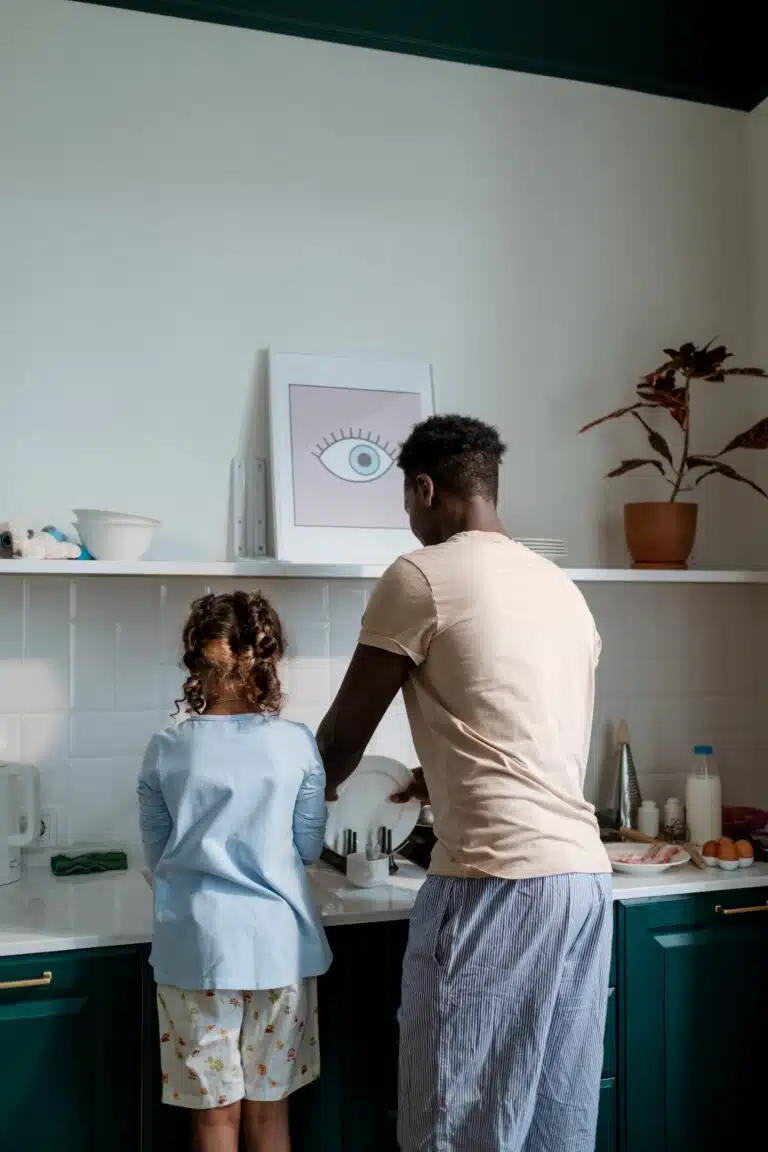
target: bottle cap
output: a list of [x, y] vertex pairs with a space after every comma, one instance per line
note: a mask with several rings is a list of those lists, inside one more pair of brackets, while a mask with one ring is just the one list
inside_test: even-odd
[[702, 745], [704, 744], [694, 746], [694, 754], [697, 755], [709, 756], [713, 754], [713, 749], [711, 745]]
[[642, 808], [651, 809], [655, 809], [657, 806], [654, 800], [647, 799], [642, 801], [641, 806]]

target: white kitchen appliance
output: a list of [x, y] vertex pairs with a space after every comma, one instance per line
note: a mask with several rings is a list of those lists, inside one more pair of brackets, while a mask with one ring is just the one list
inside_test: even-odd
[[19, 880], [21, 875], [21, 848], [31, 844], [38, 836], [40, 827], [39, 774], [34, 766], [27, 764], [0, 762], [0, 886], [11, 884]]

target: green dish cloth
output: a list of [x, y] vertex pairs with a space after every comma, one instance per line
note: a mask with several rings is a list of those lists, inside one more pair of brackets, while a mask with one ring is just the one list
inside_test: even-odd
[[124, 870], [128, 869], [126, 852], [118, 851], [97, 852], [85, 853], [76, 856], [56, 855], [51, 858], [51, 870], [55, 876], [59, 877]]

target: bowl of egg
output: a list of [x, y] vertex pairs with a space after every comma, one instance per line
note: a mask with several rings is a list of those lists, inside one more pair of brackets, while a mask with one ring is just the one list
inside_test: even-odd
[[702, 854], [705, 864], [711, 867], [718, 867], [728, 871], [749, 867], [754, 861], [754, 853], [751, 841], [744, 839], [735, 841], [729, 837], [725, 836], [715, 840], [707, 841], [702, 850]]

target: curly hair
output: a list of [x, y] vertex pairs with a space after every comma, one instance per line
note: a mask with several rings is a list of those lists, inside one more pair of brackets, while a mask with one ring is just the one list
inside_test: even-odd
[[230, 695], [255, 711], [274, 714], [280, 713], [282, 693], [277, 667], [285, 649], [284, 635], [279, 617], [267, 599], [259, 592], [236, 591], [228, 594], [207, 595], [193, 602], [190, 615], [183, 630], [183, 665], [188, 673], [182, 689], [182, 698], [176, 701], [176, 716], [183, 703], [189, 712], [200, 715], [224, 696]]
[[499, 467], [506, 448], [495, 428], [477, 419], [456, 415], [435, 415], [415, 426], [401, 447], [397, 463], [408, 479], [413, 480], [420, 472], [429, 475], [435, 484], [461, 498], [480, 495], [496, 502], [499, 484]]

